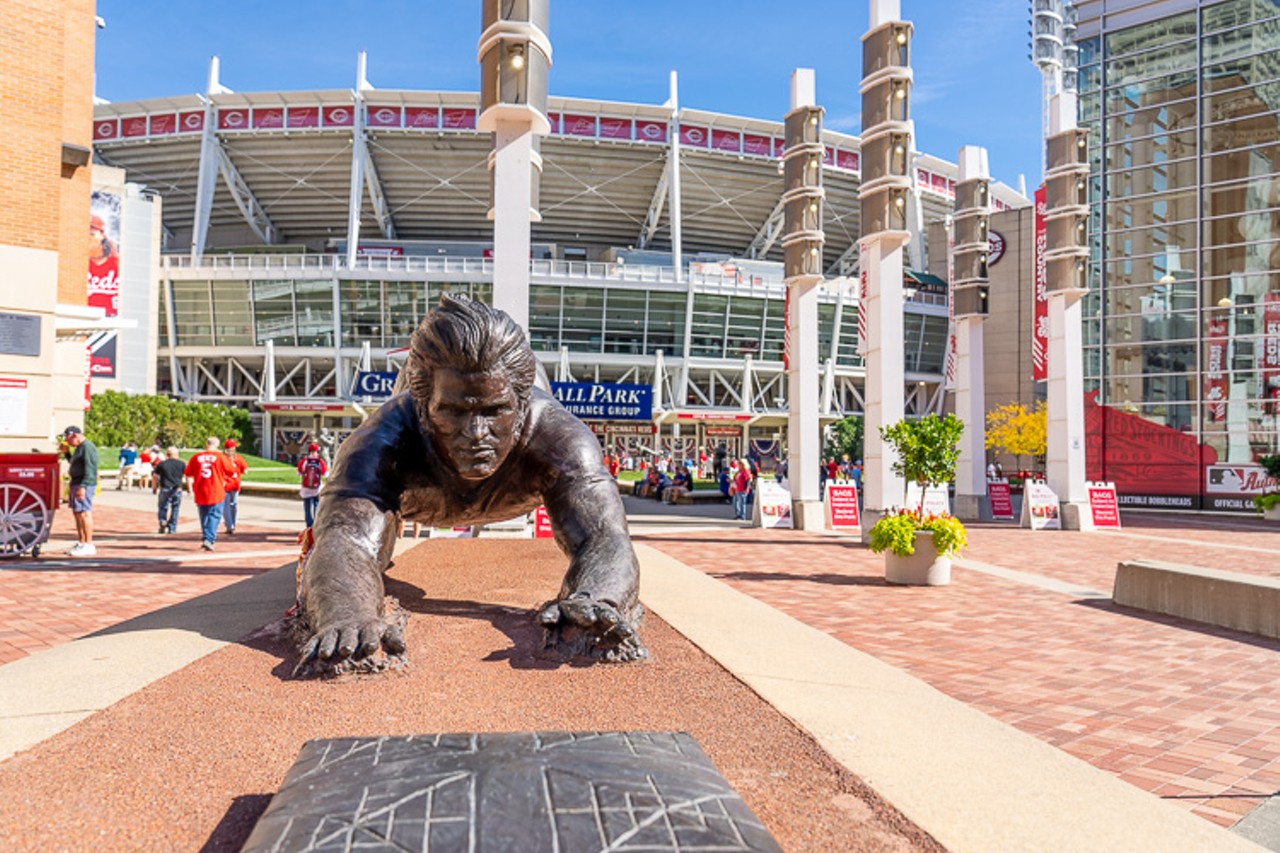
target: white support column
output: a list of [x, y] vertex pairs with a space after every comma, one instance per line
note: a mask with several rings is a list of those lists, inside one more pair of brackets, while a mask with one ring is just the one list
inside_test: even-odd
[[352, 130], [353, 137], [349, 197], [346, 262], [346, 269], [354, 268], [359, 243], [360, 219], [364, 192], [365, 162], [366, 150], [363, 143], [364, 125], [364, 109], [363, 90], [367, 87], [366, 74], [366, 53], [362, 50], [358, 55], [356, 85], [354, 91], [353, 121]]
[[663, 394], [663, 384], [665, 380], [665, 363], [663, 349], [655, 350], [655, 360], [651, 386], [652, 390], [652, 409], [656, 413], [665, 409]]
[[276, 362], [274, 341], [269, 339], [265, 342], [264, 351], [263, 383], [262, 396], [264, 402], [275, 402], [277, 397]]
[[753, 412], [752, 399], [754, 395], [753, 382], [753, 357], [748, 353], [744, 358], [744, 362], [741, 386], [741, 410], [745, 413]]
[[216, 123], [217, 115], [212, 98], [223, 91], [219, 81], [220, 59], [215, 55], [210, 61], [206, 94], [204, 98], [204, 113], [191, 244], [191, 260], [194, 266], [201, 262], [206, 243], [212, 208], [212, 202], [219, 170], [218, 145], [216, 134]]
[[669, 77], [671, 119], [669, 132], [670, 152], [669, 160], [671, 172], [668, 184], [670, 195], [668, 202], [672, 250], [672, 258], [677, 281], [683, 281], [682, 244], [682, 216], [681, 195], [678, 81], [677, 71], [671, 70]]
[[868, 323], [864, 354], [866, 369], [864, 400], [865, 417], [863, 478], [865, 493], [865, 525], [868, 529], [886, 509], [901, 505], [905, 499], [904, 480], [891, 469], [895, 458], [880, 437], [880, 427], [893, 425], [903, 418], [905, 409], [903, 343], [904, 339], [902, 246], [906, 238], [905, 233], [893, 239], [885, 239], [886, 233], [864, 236], [860, 264], [867, 277], [866, 315]]
[[493, 293], [494, 307], [504, 311], [523, 328], [527, 328], [529, 317], [529, 297], [530, 213], [532, 201], [531, 179], [533, 163], [533, 131], [531, 122], [501, 115], [495, 119], [494, 138], [494, 278]]
[[831, 358], [827, 358], [824, 364], [822, 385], [821, 410], [821, 415], [831, 415], [832, 413], [835, 383], [834, 362]]
[[171, 378], [171, 393], [178, 396], [184, 395], [184, 380], [176, 353], [178, 342], [176, 335], [176, 316], [173, 301], [173, 293], [172, 280], [166, 277], [161, 284], [165, 289], [165, 298], [166, 314], [165, 318], [169, 353], [169, 362]]
[[347, 378], [342, 348], [342, 339], [341, 334], [342, 328], [340, 281], [335, 278], [331, 281], [332, 303], [332, 321], [334, 352], [334, 370], [335, 398], [340, 399], [345, 399], [349, 396]]
[[986, 490], [984, 323], [985, 300], [976, 298], [976, 292], [986, 287], [985, 264], [975, 270], [970, 261], [975, 252], [985, 260], [988, 248], [989, 182], [990, 176], [986, 149], [976, 146], [962, 146], [958, 154], [959, 171], [957, 194], [957, 207], [951, 229], [956, 236], [953, 253], [957, 259], [950, 283], [956, 339], [955, 390], [955, 413], [965, 425], [959, 444], [960, 454], [957, 467], [955, 515], [964, 520], [982, 519]]

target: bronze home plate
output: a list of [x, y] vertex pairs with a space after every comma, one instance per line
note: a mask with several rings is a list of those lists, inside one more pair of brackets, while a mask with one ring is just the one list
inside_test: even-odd
[[307, 742], [242, 850], [247, 851], [427, 850], [508, 853], [512, 851], [778, 851], [782, 850], [689, 734], [662, 732], [552, 733], [456, 734], [402, 737], [322, 739]]

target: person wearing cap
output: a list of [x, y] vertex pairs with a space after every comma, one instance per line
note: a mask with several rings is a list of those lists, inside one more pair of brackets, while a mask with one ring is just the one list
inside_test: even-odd
[[70, 556], [92, 556], [97, 553], [93, 542], [92, 503], [98, 475], [98, 452], [95, 444], [86, 438], [80, 426], [68, 426], [61, 437], [72, 450], [69, 468], [70, 485], [68, 503], [73, 513], [78, 541], [67, 551]]
[[249, 469], [243, 457], [237, 453], [238, 443], [237, 439], [231, 438], [224, 443], [224, 454], [229, 464], [229, 471], [225, 486], [226, 494], [224, 499], [223, 520], [227, 534], [234, 535], [236, 528], [238, 505], [238, 497], [240, 492], [242, 475]]
[[226, 456], [218, 450], [222, 441], [214, 436], [206, 440], [205, 450], [190, 457], [184, 472], [190, 481], [191, 489], [201, 521], [202, 535], [202, 549], [209, 551], [214, 550], [218, 528], [221, 522], [226, 490], [226, 481], [233, 470]]
[[319, 500], [319, 494], [323, 479], [328, 474], [328, 466], [320, 455], [320, 444], [313, 442], [308, 445], [308, 454], [298, 462], [298, 471], [301, 476], [300, 496], [303, 500], [305, 521], [308, 528], [312, 527]]

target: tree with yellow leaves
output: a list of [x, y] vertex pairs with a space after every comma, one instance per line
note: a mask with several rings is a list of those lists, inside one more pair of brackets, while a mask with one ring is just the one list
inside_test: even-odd
[[1021, 403], [1007, 403], [986, 414], [986, 430], [985, 445], [987, 449], [1015, 456], [1021, 469], [1021, 457], [1025, 455], [1038, 459], [1045, 455], [1047, 447], [1047, 421], [1045, 404], [1040, 400], [1029, 410]]

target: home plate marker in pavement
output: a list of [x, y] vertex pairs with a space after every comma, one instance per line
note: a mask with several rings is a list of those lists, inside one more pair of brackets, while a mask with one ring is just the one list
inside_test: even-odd
[[776, 842], [689, 734], [664, 732], [453, 734], [400, 737], [323, 739], [308, 741], [243, 848], [244, 853], [273, 850], [305, 851], [437, 849], [503, 853], [510, 851], [582, 851], [642, 849], [652, 851], [782, 851]]

